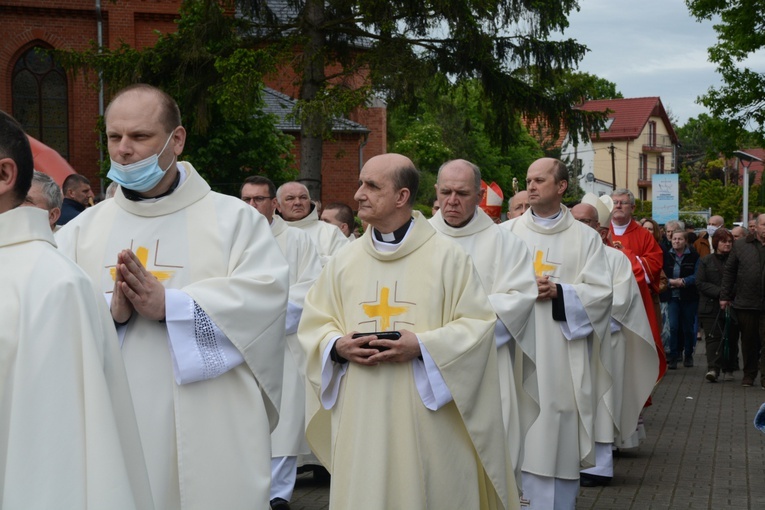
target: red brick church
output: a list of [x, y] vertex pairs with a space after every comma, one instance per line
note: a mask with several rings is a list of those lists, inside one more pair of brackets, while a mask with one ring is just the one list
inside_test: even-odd
[[[9, 0], [0, 0], [0, 33], [6, 34], [0, 42], [0, 108], [18, 119], [29, 134], [55, 149], [80, 173], [89, 177], [96, 192], [100, 189], [96, 123], [100, 110], [99, 93], [81, 77], [66, 73], [55, 61], [34, 51], [37, 47], [46, 48], [84, 50], [100, 37], [104, 47], [115, 48], [124, 41], [139, 48], [154, 44], [157, 38], [156, 32], [174, 32], [181, 0]], [[356, 208], [353, 198], [361, 165], [371, 157], [386, 152], [386, 110], [384, 104], [377, 104], [334, 123], [333, 141], [325, 142], [322, 161], [322, 198], [323, 203], [341, 201]], [[297, 90], [290, 69], [267, 83], [267, 109], [273, 113], [286, 112]], [[299, 164], [299, 127], [282, 116], [277, 127], [295, 137], [294, 153]]]

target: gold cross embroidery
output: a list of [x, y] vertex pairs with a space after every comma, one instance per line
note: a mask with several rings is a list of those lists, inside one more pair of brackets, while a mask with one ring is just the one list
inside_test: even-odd
[[390, 289], [387, 287], [383, 287], [380, 292], [380, 299], [378, 304], [363, 304], [363, 308], [366, 315], [371, 318], [377, 317], [381, 317], [381, 331], [386, 331], [390, 326], [390, 317], [400, 315], [408, 311], [408, 307], [398, 306], [400, 307], [391, 306], [388, 304]]
[[[140, 246], [135, 251], [137, 257], [143, 266], [147, 269], [148, 255], [148, 249], [144, 247]], [[174, 271], [166, 271], [148, 270], [153, 275], [160, 281], [165, 281], [169, 279], [174, 275]], [[116, 277], [116, 267], [112, 267], [109, 271], [111, 276], [114, 281]]]
[[537, 277], [543, 276], [546, 271], [554, 271], [557, 267], [557, 265], [551, 264], [547, 264], [543, 262], [543, 258], [544, 254], [541, 250], [537, 250], [535, 254], [534, 265], [535, 273]]

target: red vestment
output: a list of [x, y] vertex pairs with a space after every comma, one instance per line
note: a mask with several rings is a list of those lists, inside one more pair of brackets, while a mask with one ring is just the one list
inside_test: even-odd
[[660, 330], [655, 312], [651, 295], [651, 285], [658, 286], [660, 272], [663, 266], [663, 251], [651, 233], [642, 227], [633, 218], [622, 236], [615, 234], [612, 223], [610, 226], [611, 234], [615, 248], [621, 244], [623, 253], [630, 259], [635, 277], [637, 281], [653, 335], [659, 359], [659, 374], [657, 382], [665, 375], [667, 363], [661, 338]]

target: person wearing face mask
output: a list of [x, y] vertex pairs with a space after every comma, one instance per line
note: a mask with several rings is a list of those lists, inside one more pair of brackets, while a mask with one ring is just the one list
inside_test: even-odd
[[113, 198], [83, 212], [57, 233], [59, 248], [86, 271], [97, 291], [105, 295], [118, 333], [139, 429], [155, 507], [176, 510], [195, 508], [268, 508], [271, 459], [270, 433], [277, 423], [281, 392], [289, 268], [263, 216], [239, 199], [215, 193], [189, 162], [178, 161], [187, 137], [176, 102], [163, 91], [145, 84], [136, 84], [117, 93], [105, 111], [105, 122], [111, 166], [108, 177], [121, 185]]
[[700, 259], [710, 254], [715, 252], [712, 241], [714, 233], [720, 228], [724, 226], [724, 218], [718, 215], [714, 215], [709, 219], [706, 231], [699, 235], [699, 236], [693, 244], [693, 248], [698, 252]]

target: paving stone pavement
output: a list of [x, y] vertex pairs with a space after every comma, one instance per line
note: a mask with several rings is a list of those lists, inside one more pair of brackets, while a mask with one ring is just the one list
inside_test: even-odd
[[[735, 372], [735, 381], [710, 383], [705, 380], [706, 362], [703, 343], [699, 342], [694, 367], [670, 370], [653, 393], [653, 405], [644, 411], [647, 438], [638, 448], [621, 452], [615, 459], [615, 476], [610, 486], [598, 488], [581, 488], [577, 503], [576, 510], [631, 510], [698, 509], [765, 510], [765, 435], [752, 426], [754, 415], [765, 400], [765, 392], [758, 382], [751, 388], [741, 388], [742, 372]], [[328, 510], [328, 485], [315, 481], [310, 473], [300, 474], [291, 506], [295, 510]]]

